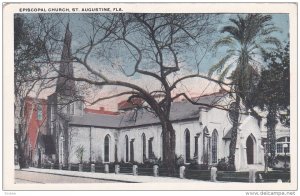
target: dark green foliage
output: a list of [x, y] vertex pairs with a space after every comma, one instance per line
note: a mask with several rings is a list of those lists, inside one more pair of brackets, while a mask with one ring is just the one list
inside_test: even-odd
[[[279, 111], [284, 111], [284, 113], [280, 113], [278, 114], [282, 123], [286, 126], [289, 127], [290, 97], [290, 59], [289, 42], [284, 48], [280, 48], [276, 51], [269, 53], [265, 55], [265, 60], [267, 64], [266, 68], [262, 70], [261, 74], [261, 78], [258, 86], [255, 102], [256, 100], [256, 105], [260, 106], [261, 109], [268, 109], [273, 107]], [[271, 124], [276, 122], [272, 119], [275, 122], [270, 122]]]
[[186, 166], [186, 169], [197, 170], [208, 170], [209, 168], [210, 167], [206, 164], [190, 164]]
[[83, 158], [84, 152], [85, 150], [83, 146], [81, 145], [82, 146], [78, 146], [75, 153], [76, 153], [76, 156], [80, 164], [81, 163], [83, 162]]
[[277, 182], [279, 178], [280, 180], [281, 178], [282, 182], [290, 182], [290, 172], [270, 171], [272, 172], [263, 173], [265, 172], [257, 172], [256, 175], [256, 182]]
[[119, 166], [121, 167], [131, 167], [134, 165], [130, 162], [126, 162], [122, 161], [115, 164], [121, 165]]
[[175, 159], [176, 163], [175, 162], [176, 168], [179, 168], [180, 166], [184, 166], [184, 159], [182, 155], [177, 156], [179, 155], [175, 155]]
[[227, 158], [224, 158], [220, 159], [217, 165], [218, 172], [219, 171], [230, 171], [230, 166]]
[[149, 159], [145, 159], [143, 163], [142, 164], [138, 164], [138, 167], [149, 168], [153, 168], [154, 165], [162, 166], [162, 163], [161, 158], [158, 158], [154, 156], [154, 157]]
[[41, 71], [39, 66], [34, 62], [38, 59], [46, 55], [44, 48], [44, 43], [37, 34], [38, 33], [33, 31], [33, 24], [30, 24], [28, 20], [23, 16], [16, 14], [14, 17], [14, 64], [15, 84], [17, 85], [23, 82], [27, 81], [33, 77], [39, 75]]
[[[37, 59], [44, 55], [43, 45], [41, 41], [33, 30], [33, 26], [29, 24], [28, 20], [22, 15], [15, 14], [14, 17], [14, 82], [15, 108], [15, 116], [19, 121], [19, 126], [14, 130], [18, 130], [15, 134], [15, 140], [18, 147], [18, 151], [19, 161], [20, 168], [28, 167], [28, 163], [29, 157], [28, 153], [25, 149], [27, 144], [27, 133], [25, 133], [26, 128], [26, 124], [24, 110], [24, 103], [23, 99], [27, 96], [32, 89], [38, 77], [41, 73], [40, 68], [33, 62]], [[17, 107], [22, 108], [22, 109], [17, 110]]]
[[285, 155], [287, 156], [283, 155], [278, 155], [274, 158], [276, 158], [276, 161], [285, 161], [286, 158], [287, 162], [290, 162], [290, 155]]
[[[269, 166], [272, 167], [273, 170], [282, 170], [282, 171], [286, 170], [290, 170], [290, 155], [276, 155], [273, 162], [273, 163], [274, 164]], [[272, 161], [270, 156], [269, 158], [270, 160], [268, 161]], [[286, 162], [286, 167], [285, 165]]]
[[280, 48], [276, 51], [269, 53], [265, 54], [264, 59], [267, 64], [266, 68], [262, 70], [260, 80], [256, 92], [252, 101], [253, 106], [259, 106], [263, 110], [268, 110], [267, 121], [266, 125], [267, 127], [267, 142], [269, 147], [268, 151], [271, 155], [270, 162], [271, 166], [275, 164], [276, 146], [276, 138], [275, 127], [279, 119], [283, 125], [289, 127], [290, 120], [290, 68], [290, 61], [289, 42], [284, 48]]

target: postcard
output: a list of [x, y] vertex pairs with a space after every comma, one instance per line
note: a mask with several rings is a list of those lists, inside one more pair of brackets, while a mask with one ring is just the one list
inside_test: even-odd
[[3, 3], [3, 78], [3, 190], [147, 190], [232, 190], [253, 191], [259, 194], [269, 194], [262, 191], [273, 191], [293, 195], [298, 183], [297, 129], [297, 3], [180, 3]]

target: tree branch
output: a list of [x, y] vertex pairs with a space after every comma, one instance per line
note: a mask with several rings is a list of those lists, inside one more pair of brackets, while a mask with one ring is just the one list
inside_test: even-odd
[[230, 86], [233, 84], [223, 82], [223, 81], [216, 80], [209, 77], [197, 74], [193, 74], [195, 75], [191, 75], [185, 76], [179, 79], [173, 83], [173, 85], [169, 88], [172, 90], [177, 87], [175, 86], [180, 82], [186, 79], [191, 78], [199, 77], [210, 81], [214, 82], [218, 84], [227, 85], [225, 86]]
[[113, 98], [119, 97], [125, 95], [131, 95], [138, 94], [138, 92], [135, 92], [131, 91], [133, 92], [127, 91], [129, 92], [124, 92], [120, 93], [110, 96], [98, 98], [98, 99], [92, 102], [89, 102], [85, 101], [88, 103], [92, 105], [93, 105], [98, 102], [101, 101]]

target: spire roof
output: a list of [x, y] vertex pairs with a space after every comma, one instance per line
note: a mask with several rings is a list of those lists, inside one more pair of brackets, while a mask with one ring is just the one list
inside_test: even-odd
[[61, 57], [61, 61], [59, 69], [59, 76], [57, 81], [56, 92], [61, 95], [68, 96], [74, 96], [75, 94], [75, 81], [70, 79], [74, 76], [74, 73], [72, 59], [71, 48], [72, 34], [69, 29], [69, 22], [66, 27], [66, 30], [64, 39], [64, 43]]

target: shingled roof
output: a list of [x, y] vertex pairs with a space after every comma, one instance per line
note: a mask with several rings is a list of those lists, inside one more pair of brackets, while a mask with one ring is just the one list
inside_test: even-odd
[[[118, 115], [95, 114], [87, 113], [81, 116], [74, 116], [70, 123], [71, 125], [84, 126], [91, 126], [107, 128], [126, 128], [131, 127], [151, 125], [156, 124], [160, 124], [159, 118], [152, 113], [144, 109], [140, 109], [138, 110], [130, 110], [125, 112]], [[199, 109], [200, 105], [195, 105], [186, 100], [178, 102], [173, 102], [171, 106], [170, 116], [170, 120], [174, 122], [175, 121], [181, 121], [195, 119], [199, 119]], [[224, 94], [220, 93], [216, 93], [214, 94], [200, 97], [196, 98], [193, 98], [193, 100], [203, 104], [214, 104], [222, 98]]]

